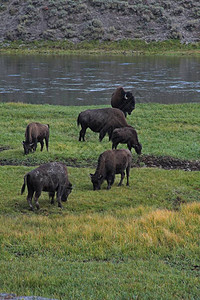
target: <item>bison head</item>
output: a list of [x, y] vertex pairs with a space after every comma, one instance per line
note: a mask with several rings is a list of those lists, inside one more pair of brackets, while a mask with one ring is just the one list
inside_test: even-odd
[[61, 197], [61, 201], [66, 202], [68, 197], [72, 190], [72, 184], [70, 183], [64, 188], [63, 193]]
[[142, 146], [139, 142], [138, 144], [137, 144], [133, 146], [136, 152], [136, 153], [140, 155], [141, 154]]
[[31, 144], [24, 141], [22, 143], [24, 148], [24, 152], [25, 156], [26, 154], [30, 154], [28, 153], [34, 151], [34, 143], [31, 143]]
[[115, 108], [117, 108], [123, 111], [124, 115], [131, 114], [131, 113], [135, 108], [135, 100], [133, 95], [130, 91], [126, 92], [123, 87], [118, 87], [112, 95], [111, 100], [111, 106]]
[[121, 108], [120, 109], [126, 114], [127, 112], [130, 116], [131, 112], [135, 109], [135, 99], [131, 92], [126, 92], [124, 98], [124, 99], [121, 104]]
[[103, 176], [101, 175], [94, 174], [90, 174], [92, 185], [93, 183], [93, 190], [99, 190], [101, 189], [101, 185], [103, 181]]

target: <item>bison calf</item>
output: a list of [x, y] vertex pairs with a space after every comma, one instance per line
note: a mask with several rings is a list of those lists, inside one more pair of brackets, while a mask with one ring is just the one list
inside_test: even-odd
[[56, 191], [57, 197], [58, 206], [62, 208], [61, 201], [67, 201], [67, 199], [72, 190], [72, 185], [68, 179], [68, 175], [66, 166], [62, 163], [56, 162], [52, 162], [50, 163], [44, 164], [26, 174], [24, 177], [24, 183], [21, 189], [21, 194], [23, 194], [26, 184], [28, 189], [28, 193], [27, 200], [32, 211], [33, 210], [32, 201], [33, 194], [35, 193], [34, 199], [37, 209], [39, 209], [38, 199], [40, 196], [42, 191], [49, 192], [49, 197], [52, 197], [51, 204], [55, 203], [54, 202], [54, 196]]
[[134, 148], [137, 154], [141, 154], [142, 146], [139, 142], [136, 130], [131, 126], [127, 126], [129, 127], [118, 128], [114, 129], [111, 139], [112, 143], [112, 149], [116, 149], [119, 143], [126, 144], [128, 148], [131, 152], [131, 148]]
[[81, 125], [82, 129], [80, 131], [79, 137], [79, 141], [83, 140], [84, 141], [85, 141], [85, 137], [86, 129], [89, 128], [93, 131], [95, 132], [99, 132], [99, 138], [100, 142], [105, 136], [107, 132], [109, 136], [109, 138], [111, 138], [112, 132], [115, 128], [123, 127], [124, 126], [128, 126], [124, 115], [123, 112], [116, 108], [104, 108], [102, 109], [92, 109], [84, 111], [80, 113], [77, 119], [77, 125]]
[[129, 174], [131, 166], [132, 159], [132, 155], [130, 151], [126, 149], [121, 149], [119, 150], [108, 150], [102, 153], [99, 157], [97, 166], [96, 171], [94, 174], [90, 174], [92, 183], [93, 185], [93, 190], [100, 190], [102, 184], [104, 180], [107, 180], [107, 189], [110, 189], [114, 182], [115, 178], [115, 174], [121, 174], [121, 179], [118, 185], [119, 186], [121, 185], [123, 180], [125, 176], [125, 172], [124, 172], [126, 169], [127, 183], [127, 187], [129, 184]]
[[40, 142], [41, 146], [41, 151], [43, 150], [44, 142], [43, 140], [45, 140], [46, 146], [47, 151], [48, 151], [49, 133], [49, 125], [34, 122], [27, 125], [25, 133], [25, 141], [22, 142], [24, 149], [24, 154], [28, 154], [30, 152], [35, 151], [37, 147], [37, 143]]

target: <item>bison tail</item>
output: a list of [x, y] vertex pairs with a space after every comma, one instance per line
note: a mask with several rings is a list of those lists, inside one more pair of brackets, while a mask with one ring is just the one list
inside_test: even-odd
[[27, 176], [24, 176], [24, 183], [21, 189], [21, 195], [24, 193], [27, 182]]
[[80, 113], [77, 119], [77, 126], [81, 125], [80, 124]]

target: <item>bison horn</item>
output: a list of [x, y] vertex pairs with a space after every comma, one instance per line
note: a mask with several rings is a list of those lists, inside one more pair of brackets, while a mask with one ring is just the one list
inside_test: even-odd
[[125, 94], [124, 98], [127, 100], [128, 100], [128, 98], [126, 94]]

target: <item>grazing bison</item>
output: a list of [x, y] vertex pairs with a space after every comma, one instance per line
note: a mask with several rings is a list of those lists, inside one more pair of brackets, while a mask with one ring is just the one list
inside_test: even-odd
[[126, 117], [127, 113], [130, 115], [131, 113], [135, 108], [135, 101], [134, 97], [131, 92], [124, 92], [126, 91], [122, 88], [124, 87], [118, 87], [112, 95], [111, 100], [111, 105], [113, 108], [117, 108], [123, 111], [123, 112]]
[[104, 180], [107, 180], [107, 189], [110, 189], [115, 179], [115, 174], [121, 174], [121, 179], [118, 185], [120, 187], [125, 176], [125, 172], [124, 172], [126, 169], [127, 183], [127, 187], [129, 184], [129, 174], [131, 166], [132, 159], [132, 155], [130, 151], [126, 149], [121, 149], [119, 150], [108, 150], [102, 153], [99, 157], [97, 166], [96, 171], [94, 174], [90, 174], [92, 183], [93, 185], [93, 190], [100, 190], [102, 184]]
[[131, 151], [132, 146], [135, 150], [137, 154], [141, 154], [142, 146], [139, 142], [136, 130], [131, 126], [127, 126], [129, 127], [118, 128], [114, 129], [111, 137], [112, 145], [112, 149], [116, 149], [119, 143], [126, 144], [127, 144], [128, 149]]
[[43, 150], [44, 142], [43, 140], [45, 139], [46, 147], [48, 152], [49, 131], [49, 125], [37, 123], [38, 122], [34, 122], [27, 125], [25, 133], [25, 141], [22, 142], [24, 149], [24, 154], [28, 154], [30, 152], [35, 151], [37, 147], [37, 143], [40, 142], [41, 146], [41, 151]]
[[123, 113], [123, 112], [116, 108], [104, 108], [102, 109], [93, 109], [84, 111], [80, 113], [77, 119], [77, 125], [81, 125], [82, 129], [80, 131], [79, 137], [79, 141], [83, 140], [84, 141], [85, 141], [85, 137], [86, 129], [89, 128], [93, 131], [95, 132], [99, 132], [99, 140], [102, 141], [102, 140], [105, 136], [107, 132], [109, 136], [109, 140], [111, 138], [112, 132], [115, 128], [119, 128], [121, 127], [128, 126], [127, 122]]
[[21, 189], [21, 194], [23, 194], [26, 184], [28, 189], [28, 193], [27, 200], [32, 211], [33, 210], [32, 201], [33, 194], [35, 193], [34, 199], [37, 209], [39, 209], [38, 199], [40, 196], [42, 191], [49, 192], [49, 198], [52, 197], [51, 204], [55, 203], [54, 202], [54, 196], [57, 191], [57, 198], [58, 206], [62, 208], [61, 199], [63, 202], [67, 201], [68, 196], [72, 190], [72, 184], [69, 182], [68, 177], [67, 169], [65, 164], [57, 162], [53, 162], [49, 163], [46, 163], [31, 171], [24, 176], [24, 183]]

